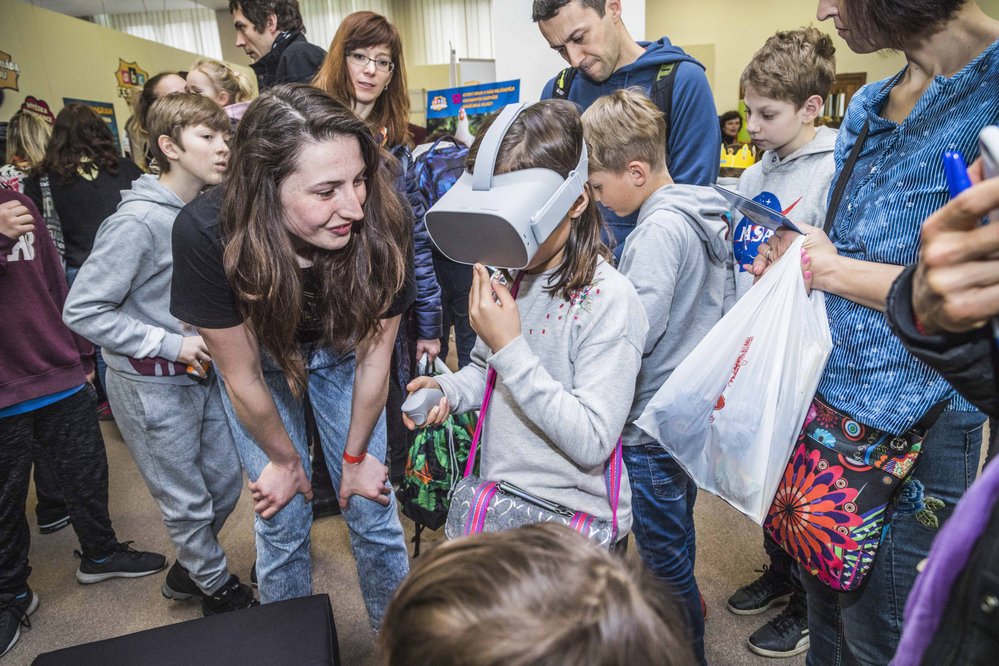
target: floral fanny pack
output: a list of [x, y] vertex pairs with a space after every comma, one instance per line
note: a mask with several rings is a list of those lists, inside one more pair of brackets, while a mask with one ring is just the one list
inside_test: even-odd
[[807, 414], [804, 425], [764, 523], [764, 528], [805, 571], [837, 591], [850, 591], [858, 589], [874, 562], [878, 548], [889, 527], [899, 490], [917, 462], [927, 430], [943, 411], [945, 403], [937, 404], [917, 426], [898, 436], [859, 423], [847, 415], [829, 406], [816, 396]]

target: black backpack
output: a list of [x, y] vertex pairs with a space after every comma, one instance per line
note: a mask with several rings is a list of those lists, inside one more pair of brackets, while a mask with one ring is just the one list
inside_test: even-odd
[[[666, 161], [669, 166], [669, 152], [668, 148], [670, 133], [672, 128], [671, 113], [673, 102], [673, 89], [679, 62], [662, 63], [649, 92], [649, 97], [658, 108], [663, 112], [666, 125]], [[563, 69], [556, 78], [552, 96], [557, 99], [568, 99], [569, 91], [578, 72], [577, 68], [571, 67]]]

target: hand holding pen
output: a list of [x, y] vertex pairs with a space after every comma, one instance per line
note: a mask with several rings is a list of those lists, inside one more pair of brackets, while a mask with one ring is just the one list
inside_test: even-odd
[[999, 224], [982, 225], [982, 221], [990, 211], [999, 207], [999, 178], [983, 180], [982, 161], [976, 162], [970, 170], [965, 168], [963, 158], [957, 153], [949, 153], [943, 158], [953, 200], [927, 219], [922, 228], [922, 244], [919, 263], [914, 280], [912, 306], [917, 319], [928, 334], [969, 331], [985, 325], [992, 319], [999, 315]]

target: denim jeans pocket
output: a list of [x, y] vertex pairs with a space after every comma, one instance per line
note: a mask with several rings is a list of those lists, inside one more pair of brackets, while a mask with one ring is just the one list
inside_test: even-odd
[[655, 497], [668, 501], [676, 501], [685, 497], [689, 478], [681, 466], [659, 444], [645, 444], [644, 447], [648, 464], [648, 472]]

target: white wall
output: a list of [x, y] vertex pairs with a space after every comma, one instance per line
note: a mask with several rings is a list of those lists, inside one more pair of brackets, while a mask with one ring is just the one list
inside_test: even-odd
[[[542, 36], [536, 24], [531, 21], [532, 0], [494, 0], [492, 18], [494, 51], [497, 81], [521, 79], [521, 101], [533, 101], [538, 99], [545, 83], [567, 65], [565, 61], [552, 50]], [[645, 39], [646, 7], [643, 0], [622, 0], [624, 21], [635, 40]]]

